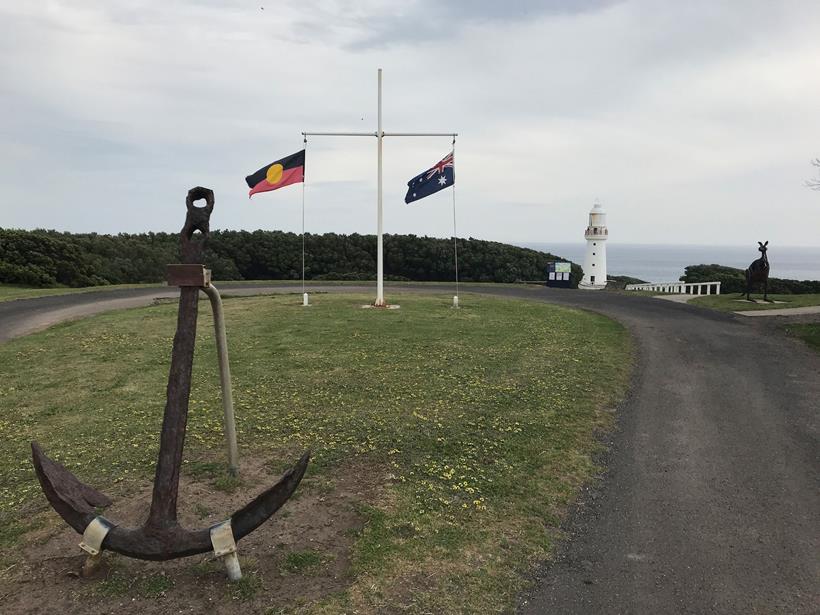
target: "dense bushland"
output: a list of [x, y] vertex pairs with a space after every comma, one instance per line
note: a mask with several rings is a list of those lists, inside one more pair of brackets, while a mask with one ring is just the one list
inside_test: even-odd
[[[686, 267], [685, 273], [679, 280], [692, 283], [700, 282], [721, 281], [721, 293], [744, 292], [746, 284], [744, 270], [715, 264], [707, 265], [693, 265]], [[769, 278], [768, 291], [774, 294], [795, 294], [820, 293], [820, 281], [812, 280], [806, 280], [802, 281], [776, 278]]]
[[[161, 282], [165, 277], [165, 265], [179, 261], [177, 234], [157, 233], [108, 235], [98, 234], [78, 234], [41, 230], [32, 231], [0, 229], [0, 283], [21, 284], [42, 287], [61, 285], [75, 287], [109, 284]], [[212, 231], [204, 264], [211, 268], [215, 280], [301, 279], [302, 240], [300, 234], [259, 230], [255, 231]], [[458, 241], [460, 279], [464, 281], [503, 282], [544, 279], [547, 261], [566, 260], [550, 254], [500, 243], [469, 238]], [[376, 278], [376, 240], [374, 235], [306, 234], [306, 278], [317, 280], [367, 280]], [[449, 281], [454, 279], [453, 240], [409, 235], [384, 235], [384, 263], [386, 280]], [[572, 282], [575, 287], [582, 276], [581, 267], [572, 264]]]
[[622, 275], [607, 275], [607, 284], [606, 288], [612, 290], [622, 290], [629, 284], [639, 284], [646, 283], [646, 281], [638, 278]]

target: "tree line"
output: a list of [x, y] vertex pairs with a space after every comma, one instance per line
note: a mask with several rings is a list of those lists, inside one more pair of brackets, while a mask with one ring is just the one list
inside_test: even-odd
[[[685, 274], [679, 279], [686, 283], [709, 282], [717, 281], [721, 282], [721, 293], [736, 293], [745, 292], [746, 282], [744, 270], [715, 264], [705, 265], [691, 265], [685, 268]], [[820, 293], [820, 281], [812, 280], [796, 280], [773, 278], [769, 278], [768, 285], [768, 292], [778, 294], [797, 294]], [[762, 292], [762, 289], [754, 289], [754, 292]]]
[[[165, 278], [165, 264], [179, 262], [179, 236], [174, 233], [108, 234], [86, 233], [79, 234], [46, 230], [0, 229], [0, 283], [28, 285], [38, 287], [61, 286], [78, 287], [113, 284], [162, 282]], [[204, 261], [216, 280], [301, 279], [302, 255], [302, 238], [300, 234], [278, 231], [243, 231], [217, 230], [211, 232]], [[468, 238], [458, 240], [459, 279], [468, 282], [512, 282], [528, 280], [544, 280], [547, 262], [567, 260], [548, 253], [501, 243]], [[312, 280], [373, 280], [376, 272], [376, 237], [372, 235], [326, 233], [305, 235], [305, 277]], [[452, 281], [455, 275], [453, 240], [413, 235], [384, 235], [384, 273], [387, 280]], [[571, 282], [575, 288], [582, 275], [581, 266], [572, 264]]]

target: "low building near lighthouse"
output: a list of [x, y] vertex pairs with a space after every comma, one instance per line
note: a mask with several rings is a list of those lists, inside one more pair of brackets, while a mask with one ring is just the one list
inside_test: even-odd
[[585, 238], [587, 243], [583, 269], [583, 276], [578, 288], [589, 290], [598, 290], [606, 288], [607, 276], [606, 243], [608, 232], [606, 225], [606, 214], [601, 205], [597, 200], [589, 214], [589, 222], [585, 232]]

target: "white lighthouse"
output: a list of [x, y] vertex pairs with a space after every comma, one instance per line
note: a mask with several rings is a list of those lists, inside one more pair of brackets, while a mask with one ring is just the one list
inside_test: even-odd
[[605, 289], [607, 278], [606, 243], [609, 234], [606, 225], [606, 214], [601, 205], [596, 201], [589, 214], [589, 223], [584, 234], [587, 244], [583, 268], [583, 277], [579, 285], [579, 289], [596, 290]]

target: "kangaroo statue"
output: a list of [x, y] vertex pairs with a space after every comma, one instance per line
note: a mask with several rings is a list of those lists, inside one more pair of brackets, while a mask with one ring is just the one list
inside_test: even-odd
[[764, 286], [764, 301], [768, 301], [767, 293], [768, 287], [768, 278], [770, 268], [766, 253], [767, 253], [768, 240], [764, 243], [758, 242], [759, 246], [758, 250], [762, 253], [761, 257], [753, 261], [745, 271], [746, 283], [746, 288], [745, 292], [747, 300], [751, 300], [750, 295], [753, 284], [762, 282]]

